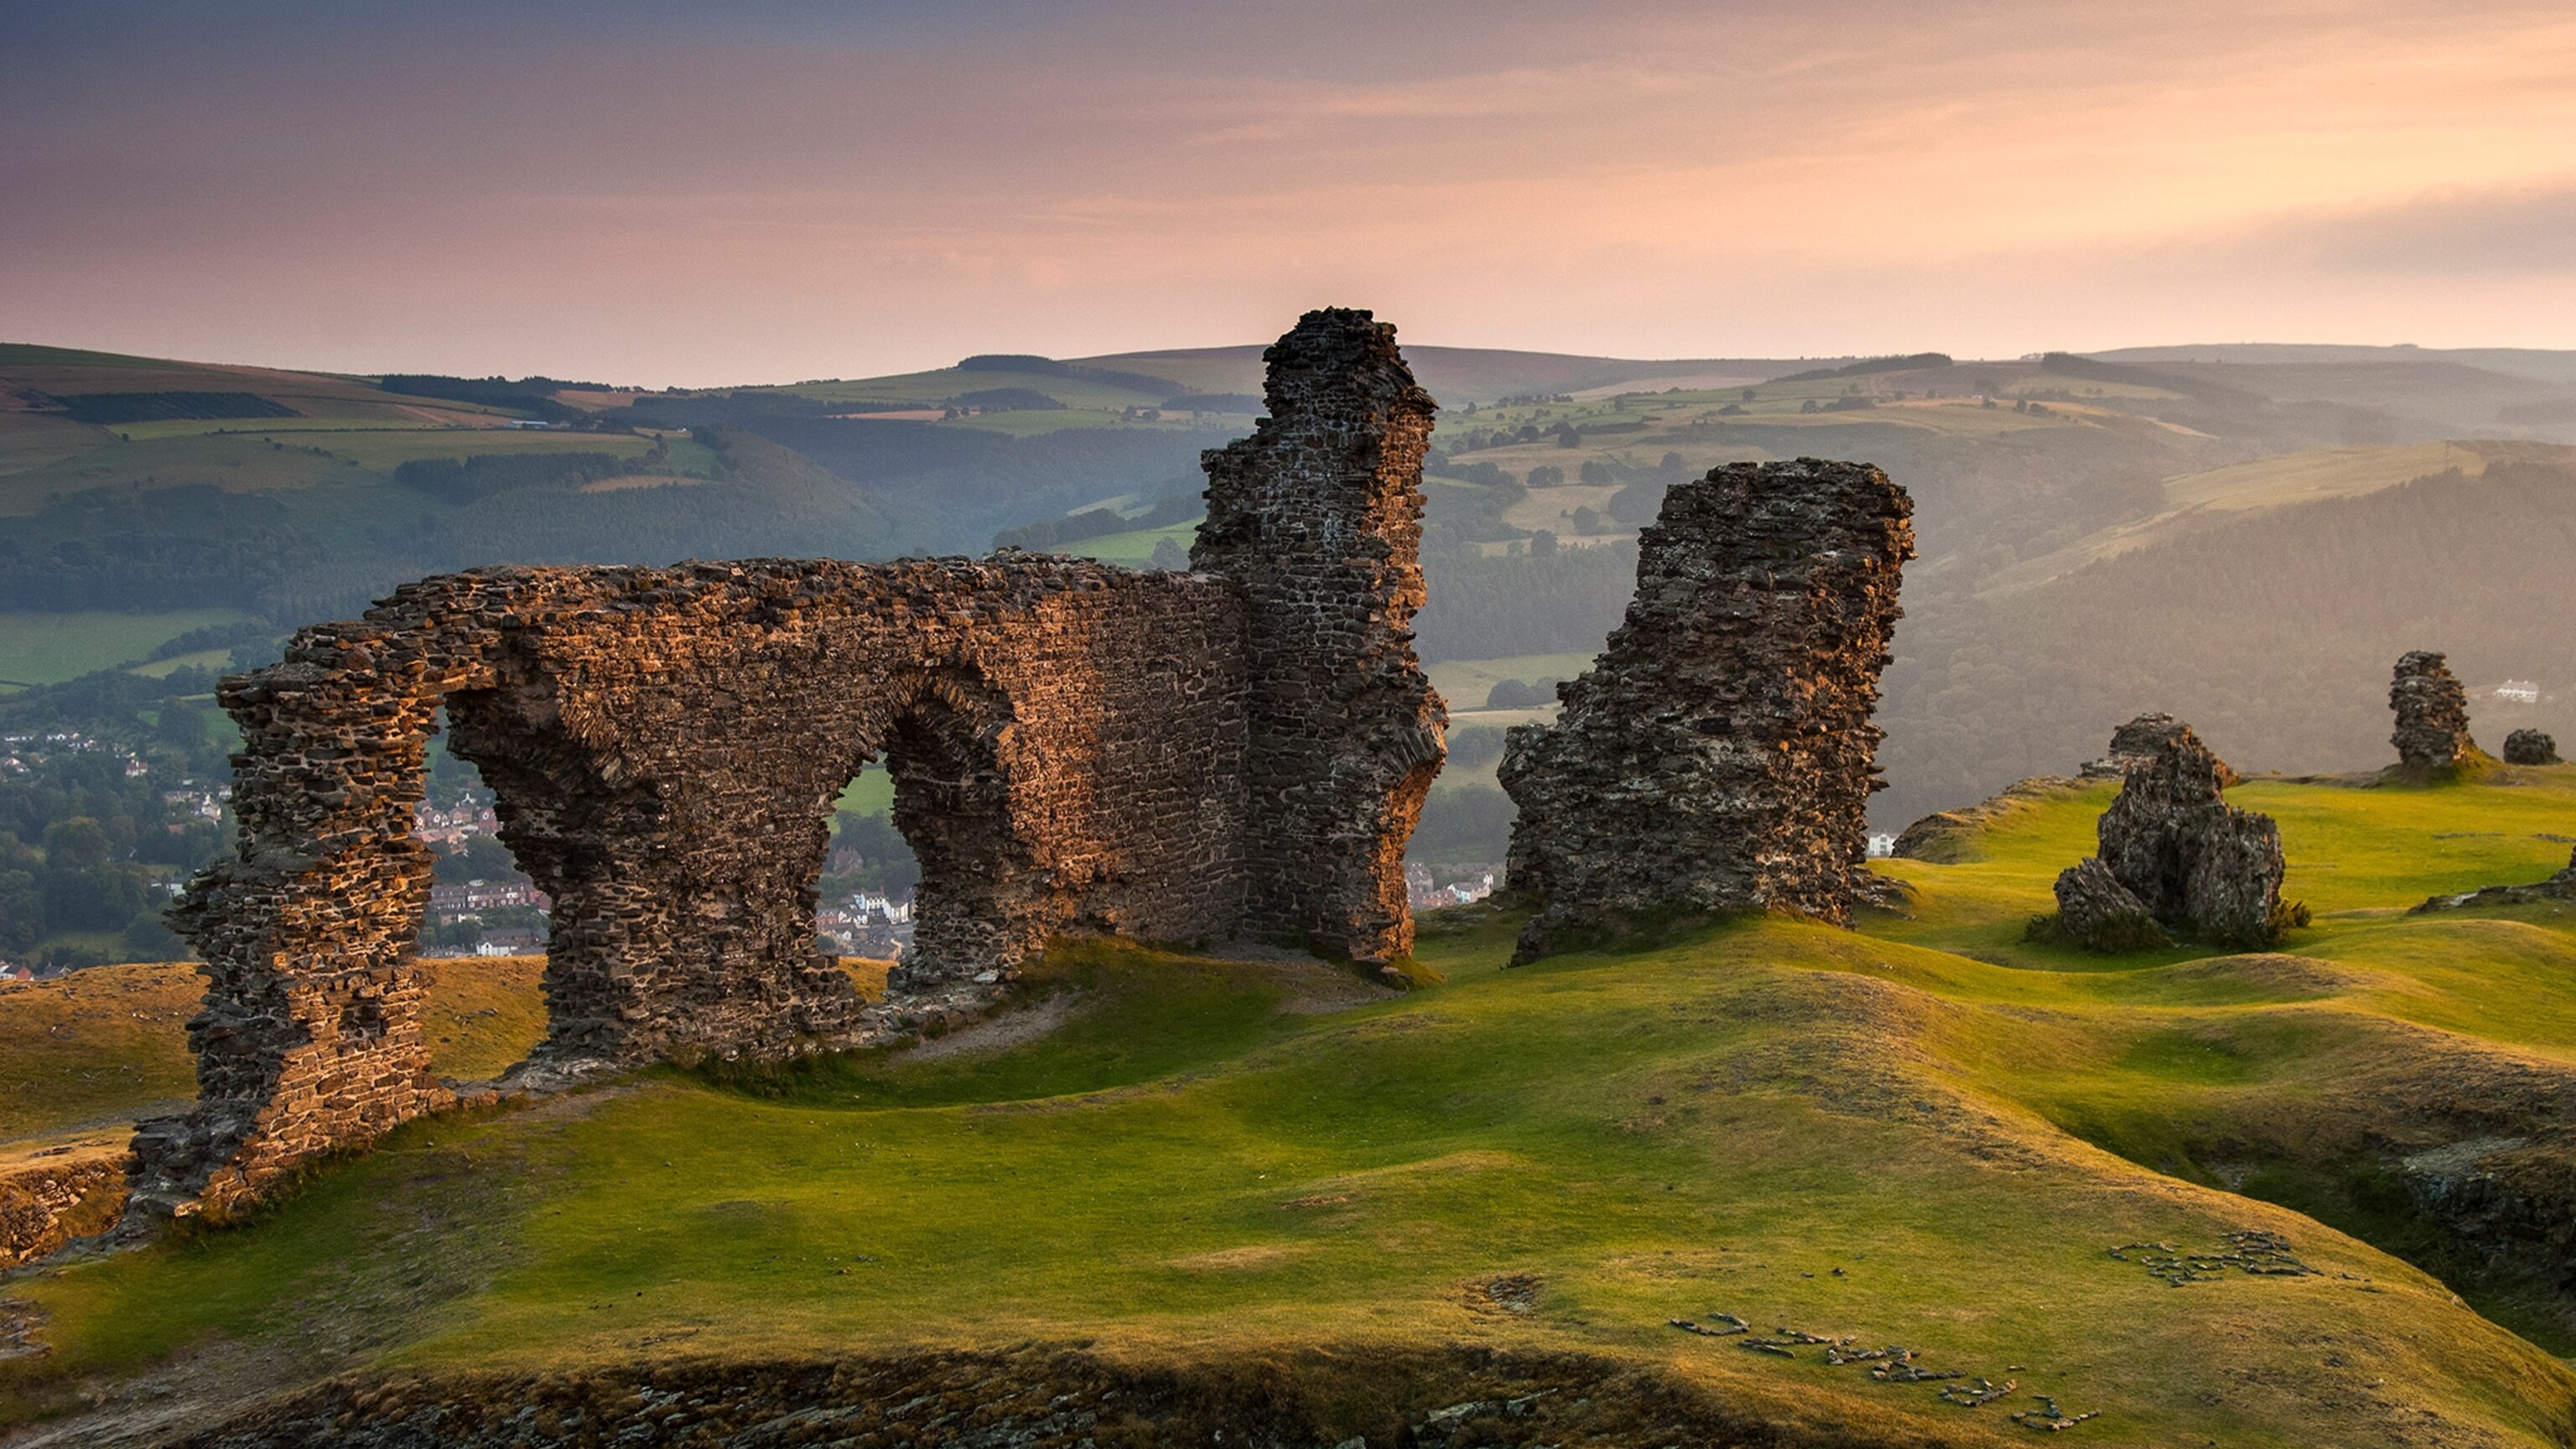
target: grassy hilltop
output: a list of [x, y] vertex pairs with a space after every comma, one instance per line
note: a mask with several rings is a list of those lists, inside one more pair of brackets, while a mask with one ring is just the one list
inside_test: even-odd
[[[1505, 972], [1513, 917], [1470, 910], [1427, 920], [1422, 954], [1448, 984], [1387, 998], [1314, 966], [1217, 962], [1094, 944], [1056, 950], [1014, 1014], [928, 1049], [741, 1081], [665, 1071], [526, 1108], [411, 1124], [371, 1155], [332, 1166], [259, 1220], [8, 1282], [50, 1354], [0, 1363], [0, 1414], [39, 1424], [90, 1402], [128, 1423], [338, 1372], [391, 1377], [434, 1399], [471, 1372], [583, 1373], [971, 1348], [1237, 1376], [1306, 1398], [1322, 1427], [1383, 1442], [1430, 1407], [1615, 1372], [1485, 1431], [1491, 1442], [1671, 1442], [1692, 1403], [1767, 1443], [2013, 1442], [2042, 1392], [2081, 1422], [2074, 1442], [2139, 1445], [2558, 1444], [2576, 1429], [2570, 1322], [2550, 1287], [2482, 1272], [2404, 1210], [2397, 1156], [2474, 1135], [2460, 1124], [2576, 1067], [2576, 909], [2546, 906], [2407, 916], [2429, 894], [2548, 875], [2576, 832], [2576, 766], [2423, 790], [2257, 779], [2231, 798], [2276, 816], [2313, 926], [2268, 955], [2092, 957], [2022, 943], [2056, 871], [2085, 851], [2110, 787], [2032, 791], [1948, 843], [1953, 863], [1889, 862], [1919, 898], [1853, 934], [1777, 917], [1716, 921], [1634, 954], [1573, 956]], [[2020, 1387], [1973, 1410], [1788, 1342], [1785, 1357], [1666, 1326], [1719, 1317], [1915, 1349], [1922, 1363]], [[2305, 1275], [2219, 1270], [2173, 1286], [2130, 1243], [2216, 1256], [2241, 1232], [2278, 1233]], [[0, 998], [0, 1059], [35, 1027], [25, 991]], [[468, 967], [449, 967], [439, 997], [475, 989]]]

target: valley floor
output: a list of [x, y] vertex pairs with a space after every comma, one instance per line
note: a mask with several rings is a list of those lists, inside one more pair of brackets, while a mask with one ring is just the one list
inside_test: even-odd
[[[1647, 948], [1504, 969], [1517, 917], [1477, 906], [1428, 918], [1420, 953], [1448, 982], [1399, 997], [1308, 989], [1327, 968], [1219, 961], [1092, 943], [1059, 947], [1024, 994], [1063, 1023], [1040, 1035], [997, 1029], [983, 1050], [840, 1058], [773, 1075], [658, 1072], [533, 1106], [414, 1123], [245, 1224], [185, 1229], [144, 1250], [70, 1258], [0, 1281], [0, 1421], [11, 1444], [146, 1443], [233, 1418], [205, 1444], [650, 1442], [1309, 1443], [2002, 1443], [2070, 1421], [2073, 1442], [2132, 1445], [2548, 1445], [2576, 1439], [2576, 1321], [2564, 1281], [2576, 1200], [2565, 1110], [2576, 1091], [2576, 902], [2408, 915], [2426, 896], [2548, 876], [2576, 834], [2576, 766], [2427, 789], [2256, 779], [2229, 798], [2277, 817], [2313, 925], [2270, 954], [2091, 957], [2022, 941], [2056, 871], [2086, 852], [2110, 787], [2035, 789], [1950, 844], [1951, 863], [1883, 862], [1916, 896], [1852, 933], [1779, 917], [1712, 921]], [[535, 1032], [532, 984], [474, 982], [460, 962], [438, 986], [456, 1030]], [[173, 1019], [127, 1020], [135, 1106], [166, 1094]], [[41, 1000], [0, 994], [0, 1051], [13, 1050]], [[9, 1104], [15, 1146], [77, 1128]], [[105, 1085], [80, 1100], [82, 1123], [119, 1104]]]

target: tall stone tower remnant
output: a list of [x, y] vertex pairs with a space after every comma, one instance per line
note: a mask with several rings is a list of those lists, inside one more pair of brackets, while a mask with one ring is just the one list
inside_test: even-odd
[[1600, 930], [1672, 910], [1788, 909], [1847, 926], [1866, 852], [1866, 800], [1880, 786], [1873, 757], [1881, 734], [1871, 720], [1895, 622], [1903, 563], [1914, 556], [1910, 498], [1874, 466], [1803, 458], [1790, 462], [1730, 465], [1667, 491], [1657, 522], [1642, 533], [1636, 595], [1593, 666], [1558, 690], [1563, 709], [1554, 724], [1516, 726], [1508, 735], [1499, 778], [1519, 808], [1508, 861], [1508, 887], [1544, 898], [1513, 959], [1530, 961]]
[[2399, 753], [2401, 768], [2415, 772], [2449, 769], [2477, 748], [2470, 734], [2465, 689], [2448, 668], [2444, 653], [2418, 650], [2403, 655], [2394, 667], [2389, 701], [2397, 722], [2391, 741]]
[[1446, 711], [1414, 657], [1410, 622], [1426, 598], [1418, 556], [1423, 500], [1419, 479], [1436, 406], [1402, 362], [1391, 327], [1359, 311], [1312, 312], [1265, 354], [1267, 413], [1251, 436], [1206, 454], [1208, 512], [1191, 553], [1192, 567], [1228, 579], [1242, 603], [1245, 688], [1246, 931], [1295, 938], [1334, 954], [1381, 962], [1410, 952], [1413, 929], [1402, 878], [1402, 852], [1445, 754]]
[[[429, 741], [441, 725], [495, 792], [503, 842], [554, 904], [544, 982], [549, 1032], [526, 1066], [537, 1077], [701, 1055], [777, 1057], [989, 1002], [1050, 937], [1077, 932], [1159, 941], [1292, 939], [1358, 963], [1394, 966], [1413, 941], [1400, 858], [1444, 749], [1445, 709], [1410, 649], [1409, 621], [1421, 602], [1419, 473], [1433, 410], [1383, 325], [1361, 310], [1311, 312], [1267, 352], [1269, 416], [1249, 439], [1208, 454], [1210, 512], [1188, 574], [1029, 554], [862, 564], [776, 559], [673, 567], [487, 568], [408, 584], [358, 620], [300, 630], [278, 665], [225, 681], [218, 699], [240, 724], [234, 853], [191, 881], [171, 917], [205, 962], [206, 1005], [189, 1029], [200, 1089], [193, 1111], [139, 1126], [131, 1203], [146, 1218], [248, 1202], [303, 1164], [457, 1100], [430, 1068], [416, 951], [433, 856], [412, 834]], [[882, 759], [895, 783], [894, 818], [921, 862], [915, 945], [872, 1007], [816, 941], [817, 890], [833, 801], [861, 767]]]

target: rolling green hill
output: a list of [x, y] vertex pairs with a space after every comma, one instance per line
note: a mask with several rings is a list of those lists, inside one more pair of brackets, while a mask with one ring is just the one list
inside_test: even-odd
[[[1444, 405], [1431, 462], [1418, 645], [1427, 660], [1457, 664], [1595, 649], [1631, 591], [1632, 539], [1669, 483], [1720, 463], [1811, 455], [1876, 461], [1915, 496], [1919, 541], [1884, 712], [1890, 785], [1874, 813], [1882, 830], [2089, 754], [2109, 723], [2151, 707], [2183, 712], [2250, 763], [2366, 764], [2379, 757], [2381, 670], [2407, 648], [2445, 648], [2485, 684], [2530, 677], [2552, 698], [2520, 723], [2576, 734], [2576, 681], [2554, 667], [2535, 622], [2555, 618], [2561, 535], [2545, 505], [2525, 533], [2484, 474], [2491, 461], [2566, 469], [2557, 424], [2502, 421], [2576, 396], [2551, 354], [2215, 353], [1878, 364], [1749, 359], [1624, 360], [1410, 345], [1407, 352]], [[1250, 426], [1258, 347], [1149, 351], [1076, 360], [992, 356], [901, 376], [664, 393], [583, 384], [411, 379], [469, 397], [389, 392], [382, 381], [5, 346], [0, 365], [0, 652], [35, 682], [134, 662], [179, 615], [247, 615], [275, 630], [355, 612], [405, 578], [484, 563], [646, 561], [769, 554], [865, 558], [985, 551], [997, 536], [1108, 506], [1135, 526], [1052, 546], [1140, 566], [1187, 540], [1189, 523], [1152, 510], [1199, 487], [1197, 454]], [[403, 483], [404, 469], [473, 458], [509, 484], [441, 494]], [[2387, 601], [2364, 597], [2382, 577], [2406, 580]], [[1501, 853], [1488, 808], [1483, 853]]]
[[[2559, 1154], [2553, 1095], [2576, 1069], [2576, 915], [2563, 905], [2406, 916], [2426, 894], [2554, 870], [2576, 825], [2576, 766], [2429, 789], [2257, 780], [2235, 798], [2276, 815], [2314, 925], [2271, 954], [2095, 957], [2023, 944], [2019, 928], [2088, 839], [2108, 789], [2034, 791], [1955, 846], [1959, 864], [1891, 863], [1918, 898], [1853, 934], [1782, 918], [1709, 921], [1648, 948], [1503, 970], [1516, 917], [1477, 908], [1428, 920], [1421, 954], [1450, 984], [1385, 998], [1317, 966], [1216, 962], [1092, 944], [1060, 946], [1011, 1016], [920, 1053], [873, 1053], [774, 1078], [658, 1073], [540, 1104], [411, 1124], [371, 1155], [332, 1166], [260, 1219], [7, 1283], [44, 1355], [0, 1361], [0, 1412], [71, 1440], [344, 1375], [339, 1409], [445, 1404], [468, 1423], [518, 1412], [523, 1396], [474, 1375], [541, 1374], [549, 1400], [633, 1413], [633, 1376], [669, 1372], [699, 1387], [666, 1410], [716, 1422], [728, 1391], [815, 1361], [851, 1364], [835, 1394], [910, 1383], [942, 1354], [975, 1352], [990, 1393], [945, 1400], [958, 1430], [1051, 1383], [1069, 1395], [1104, 1371], [1151, 1377], [1170, 1413], [1220, 1427], [1298, 1414], [1318, 1441], [1399, 1442], [1462, 1402], [1492, 1442], [2018, 1443], [2046, 1393], [2083, 1444], [2555, 1445], [2576, 1428], [2576, 1375], [2548, 1351], [2576, 1341], [2559, 1289], [2408, 1205], [2408, 1184], [2451, 1143], [2519, 1136]], [[1827, 1356], [1892, 1343], [1968, 1378], [1892, 1384]], [[1940, 1397], [1983, 1378], [2014, 1392], [1976, 1409]], [[1733, 1339], [1678, 1331], [1725, 1314], [1757, 1330]]]

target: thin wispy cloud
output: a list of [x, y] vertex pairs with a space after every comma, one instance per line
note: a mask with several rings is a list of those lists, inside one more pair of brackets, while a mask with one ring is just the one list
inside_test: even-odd
[[31, 27], [0, 59], [0, 314], [15, 337], [325, 366], [535, 370], [688, 382], [891, 371], [986, 347], [1075, 352], [1263, 337], [1284, 310], [1331, 299], [1378, 306], [1420, 340], [1667, 356], [1942, 348], [1965, 352], [2371, 327], [2417, 339], [2576, 345], [2565, 324], [2566, 155], [2576, 154], [2576, 16], [2562, 6], [2359, 4], [1812, 4], [1533, 6], [1169, 6], [1132, 1], [984, 11], [753, 5], [747, 12], [576, 6], [281, 10], [248, 20], [141, 4]]

